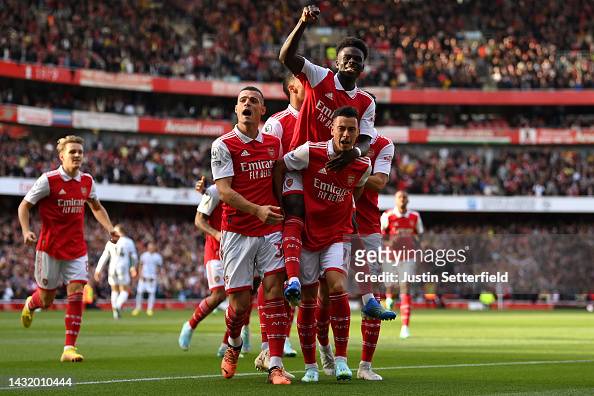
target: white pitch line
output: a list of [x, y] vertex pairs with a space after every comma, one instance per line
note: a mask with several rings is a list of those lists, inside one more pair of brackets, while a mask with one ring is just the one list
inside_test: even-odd
[[[383, 367], [374, 367], [373, 370], [396, 370], [419, 369], [450, 368], [473, 367], [505, 366], [524, 365], [568, 364], [585, 363], [594, 363], [594, 359], [589, 360], [562, 360], [540, 361], [499, 362], [479, 363], [432, 365], [401, 366]], [[74, 386], [81, 385], [95, 385], [102, 384], [125, 383], [142, 382], [179, 380], [190, 379], [200, 379], [221, 378], [221, 374], [206, 374], [202, 375], [173, 376], [167, 377], [153, 377], [92, 381], [77, 382]], [[234, 376], [241, 377], [262, 376], [266, 373], [251, 372], [249, 373], [239, 373]], [[25, 389], [17, 387], [0, 387], [0, 390], [8, 390]], [[290, 371], [293, 373], [304, 373], [303, 369], [298, 371]]]

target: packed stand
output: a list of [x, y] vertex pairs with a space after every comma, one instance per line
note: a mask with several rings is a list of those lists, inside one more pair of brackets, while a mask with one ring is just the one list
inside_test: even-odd
[[[331, 27], [330, 36], [353, 34], [364, 38], [373, 51], [363, 84], [415, 88], [431, 87], [450, 88], [570, 88], [594, 88], [594, 40], [594, 6], [588, 0], [532, 0], [520, 2], [505, 0], [486, 2], [477, 0], [457, 1], [326, 1], [319, 4], [321, 10], [320, 27]], [[277, 59], [279, 48], [299, 17], [304, 1], [290, 2], [275, 0], [257, 6], [249, 1], [223, 0], [150, 2], [129, 0], [114, 8], [99, 1], [81, 2], [70, 0], [40, 2], [8, 0], [0, 8], [0, 50], [4, 58], [17, 61], [106, 70], [111, 72], [140, 73], [198, 79], [281, 81], [284, 71]], [[314, 32], [306, 44], [306, 54], [319, 63], [331, 65], [335, 55], [333, 50], [319, 45], [320, 38]]]

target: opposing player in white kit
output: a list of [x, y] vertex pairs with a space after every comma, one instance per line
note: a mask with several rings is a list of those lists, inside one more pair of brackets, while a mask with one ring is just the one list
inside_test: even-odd
[[153, 310], [156, 294], [159, 276], [163, 269], [163, 258], [157, 251], [155, 243], [149, 242], [147, 247], [147, 251], [141, 254], [139, 262], [140, 266], [138, 272], [140, 277], [138, 282], [136, 294], [136, 307], [132, 312], [132, 316], [137, 316], [142, 309], [142, 301], [144, 293], [148, 293], [148, 298], [146, 314], [151, 317], [154, 313]]
[[130, 291], [131, 275], [135, 278], [137, 273], [136, 268], [138, 257], [134, 242], [130, 238], [126, 236], [125, 231], [122, 225], [118, 224], [114, 228], [119, 236], [118, 240], [115, 244], [110, 241], [106, 244], [95, 271], [95, 279], [98, 283], [101, 278], [101, 273], [106, 263], [109, 263], [108, 268], [108, 282], [111, 288], [111, 301], [113, 316], [116, 320], [121, 318], [121, 310], [128, 298]]

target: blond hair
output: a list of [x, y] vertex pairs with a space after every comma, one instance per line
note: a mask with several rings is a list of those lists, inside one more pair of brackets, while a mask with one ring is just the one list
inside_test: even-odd
[[84, 139], [81, 137], [74, 135], [69, 135], [62, 138], [58, 139], [56, 148], [59, 154], [60, 153], [65, 149], [65, 148], [68, 143], [77, 143], [83, 145], [84, 145]]

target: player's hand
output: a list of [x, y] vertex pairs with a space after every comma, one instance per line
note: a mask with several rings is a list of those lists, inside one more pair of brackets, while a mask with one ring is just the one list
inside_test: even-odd
[[115, 244], [119, 240], [120, 236], [117, 232], [117, 231], [112, 229], [110, 232], [110, 242], [114, 243]]
[[359, 151], [354, 149], [350, 149], [352, 150], [342, 152], [337, 156], [331, 160], [326, 163], [325, 168], [332, 171], [338, 171], [342, 169], [359, 157]]
[[303, 8], [302, 14], [300, 19], [303, 23], [308, 24], [312, 24], [318, 21], [320, 13], [320, 9], [316, 6], [315, 5], [311, 5]]
[[220, 241], [222, 234], [220, 231], [217, 231], [214, 235], [213, 237], [217, 240], [216, 241], [220, 242]]
[[35, 245], [36, 241], [37, 243], [37, 238], [34, 232], [30, 231], [23, 233], [23, 240], [26, 245]]
[[96, 272], [95, 274], [94, 272], [94, 277], [95, 281], [99, 283], [101, 280], [101, 274], [100, 272]]
[[130, 273], [132, 278], [136, 278], [138, 274], [136, 269], [135, 267], [131, 267], [130, 269]]
[[280, 224], [284, 220], [284, 216], [281, 213], [281, 208], [275, 206], [266, 205], [262, 206], [259, 206], [256, 216], [260, 219], [263, 223], [273, 225]]
[[203, 176], [196, 182], [195, 187], [195, 191], [201, 194], [203, 194], [205, 190], [206, 181], [204, 176]]

